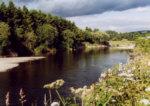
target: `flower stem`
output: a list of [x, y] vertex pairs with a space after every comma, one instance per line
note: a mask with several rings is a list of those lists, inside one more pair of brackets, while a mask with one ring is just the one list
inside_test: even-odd
[[62, 99], [57, 89], [56, 88], [56, 92], [63, 105], [64, 106], [65, 106], [65, 104]]
[[52, 99], [51, 90], [49, 88], [49, 92], [50, 100], [50, 105], [52, 103]]

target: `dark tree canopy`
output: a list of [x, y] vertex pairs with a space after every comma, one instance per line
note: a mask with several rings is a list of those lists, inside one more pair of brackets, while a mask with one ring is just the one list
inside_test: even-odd
[[[52, 48], [59, 49], [61, 48], [66, 49], [73, 48], [77, 48], [84, 42], [97, 43], [99, 44], [105, 41], [107, 41], [108, 34], [101, 32], [97, 29], [96, 28], [93, 32], [91, 28], [87, 27], [85, 31], [80, 29], [76, 26], [74, 22], [68, 21], [67, 19], [57, 16], [53, 16], [49, 13], [44, 13], [41, 11], [33, 10], [29, 10], [25, 5], [21, 8], [14, 5], [13, 1], [10, 1], [6, 6], [4, 2], [1, 2], [0, 7], [0, 32], [1, 36], [0, 40], [1, 46], [1, 51], [5, 50], [4, 49], [15, 52], [19, 55], [33, 54], [45, 52], [49, 52]], [[8, 42], [10, 43], [5, 43]]]

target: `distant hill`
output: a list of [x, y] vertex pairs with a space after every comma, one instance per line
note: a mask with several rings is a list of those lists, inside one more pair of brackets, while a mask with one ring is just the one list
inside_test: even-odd
[[145, 34], [150, 33], [150, 30], [142, 30], [144, 31], [140, 31], [128, 32], [130, 33], [134, 33], [139, 32], [141, 34]]

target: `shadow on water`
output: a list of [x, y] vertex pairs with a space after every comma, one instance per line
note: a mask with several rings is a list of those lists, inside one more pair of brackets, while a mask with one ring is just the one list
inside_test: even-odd
[[[117, 64], [121, 62], [126, 63], [127, 60], [129, 56], [130, 51], [124, 50], [120, 50], [100, 49], [85, 49], [87, 50], [83, 50], [72, 52], [58, 52], [57, 54], [48, 56], [49, 57], [45, 59], [32, 62], [25, 63], [21, 63], [19, 67], [16, 68], [4, 73], [0, 73], [0, 103], [2, 106], [5, 102], [5, 95], [9, 90], [10, 92], [10, 96], [11, 100], [10, 101], [12, 105], [16, 105], [20, 102], [18, 102], [19, 96], [19, 92], [20, 88], [23, 88], [27, 96], [27, 100], [28, 100], [27, 104], [36, 103], [41, 106], [43, 105], [43, 97], [46, 92], [48, 96], [48, 91], [45, 89], [43, 89], [43, 85], [47, 83], [49, 83], [58, 79], [64, 79], [66, 83], [63, 87], [59, 89], [60, 93], [64, 96], [65, 96], [69, 95], [70, 91], [69, 92], [69, 87], [76, 87], [74, 88], [82, 87], [85, 85], [89, 85], [97, 81], [99, 77], [101, 72], [106, 68], [110, 68], [115, 64]], [[57, 94], [53, 94], [54, 98]]]

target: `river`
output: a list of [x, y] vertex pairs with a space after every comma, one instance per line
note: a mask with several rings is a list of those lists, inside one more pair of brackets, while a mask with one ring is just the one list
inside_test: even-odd
[[[31, 106], [31, 103], [38, 104], [38, 106], [43, 106], [44, 95], [45, 93], [48, 97], [48, 93], [47, 89], [43, 89], [43, 85], [49, 83], [58, 79], [64, 79], [66, 83], [65, 82], [64, 86], [59, 89], [61, 95], [66, 96], [68, 96], [70, 92], [68, 87], [76, 87], [74, 88], [82, 87], [85, 85], [89, 85], [97, 81], [100, 75], [100, 74], [104, 69], [114, 67], [112, 66], [116, 65], [121, 62], [126, 64], [126, 62], [129, 57], [129, 51], [127, 50], [104, 49], [89, 49], [91, 50], [86, 49], [88, 50], [84, 50], [73, 52], [63, 52], [63, 53], [58, 51], [57, 54], [48, 56], [46, 59], [34, 61], [33, 62], [21, 63], [19, 67], [13, 69], [7, 72], [0, 73], [0, 106], [5, 104], [5, 96], [8, 91], [10, 92], [10, 105], [14, 105], [15, 106], [19, 104], [19, 91], [22, 87], [26, 95], [27, 101], [26, 105], [30, 105]], [[53, 93], [53, 97], [57, 96], [55, 95], [57, 94]]]

